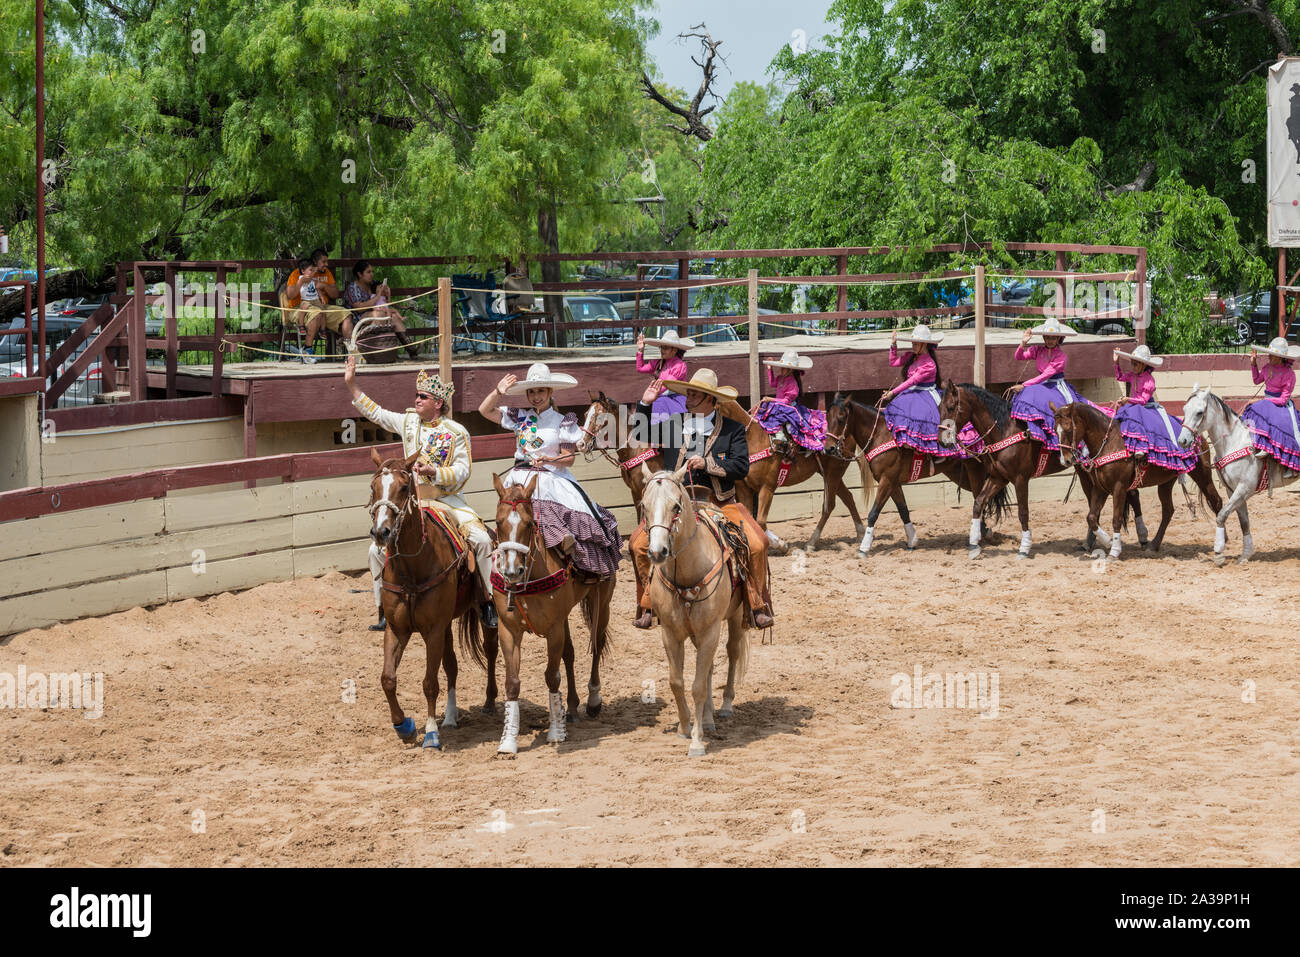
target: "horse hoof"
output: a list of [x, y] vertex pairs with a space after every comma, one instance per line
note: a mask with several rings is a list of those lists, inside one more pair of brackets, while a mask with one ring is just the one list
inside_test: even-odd
[[1246, 555], [1241, 555], [1237, 561], [1237, 564], [1242, 565], [1248, 564], [1250, 560], [1250, 556]]
[[593, 718], [597, 717], [600, 713], [602, 708], [602, 703], [589, 704], [586, 707], [586, 712], [588, 717]]
[[865, 559], [869, 556], [869, 552], [858, 547], [856, 554], [859, 559]]
[[547, 742], [553, 744], [564, 743], [567, 739], [567, 731], [561, 729], [548, 731]]
[[422, 748], [442, 750], [442, 744], [436, 731], [430, 731], [425, 733], [422, 743]]
[[1029, 553], [1021, 552], [1017, 551], [1016, 556], [1017, 560], [1027, 560], [1031, 557]]
[[444, 729], [454, 729], [458, 728], [458, 724], [455, 719], [445, 718], [440, 727]]
[[716, 713], [716, 717], [721, 720], [732, 718], [734, 716], [734, 712], [732, 708], [723, 706]]
[[503, 740], [498, 747], [497, 756], [512, 758], [516, 756], [518, 751], [518, 747], [517, 740]]
[[982, 548], [976, 546], [968, 548], [968, 558], [973, 560], [981, 557], [982, 553]]
[[1223, 567], [1226, 563], [1226, 556], [1221, 553], [1215, 553], [1213, 557], [1214, 563], [1217, 567]]
[[703, 745], [692, 744], [688, 750], [688, 757], [701, 757], [706, 755], [706, 747]]
[[483, 713], [489, 715], [495, 714], [495, 702], [489, 702], [481, 706], [479, 710]]
[[416, 726], [414, 720], [408, 715], [401, 724], [393, 725], [394, 730], [399, 737], [405, 740], [414, 737], [416, 730]]

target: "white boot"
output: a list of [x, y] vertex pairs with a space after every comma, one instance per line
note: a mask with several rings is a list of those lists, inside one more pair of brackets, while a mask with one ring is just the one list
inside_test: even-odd
[[1119, 559], [1122, 548], [1121, 534], [1116, 533], [1112, 540], [1109, 554], [1111, 559]]
[[979, 558], [981, 551], [982, 521], [977, 518], [972, 520], [970, 532], [968, 554], [969, 558]]
[[505, 706], [505, 716], [503, 732], [498, 750], [499, 754], [515, 755], [518, 751], [518, 738], [520, 722], [519, 701], [506, 701]]
[[858, 549], [859, 557], [865, 557], [868, 555], [874, 535], [874, 527], [868, 527], [864, 535], [862, 541]]
[[1030, 554], [1032, 539], [1030, 530], [1023, 530], [1020, 546], [1018, 553], [1018, 557], [1023, 558], [1028, 558]]
[[550, 727], [547, 739], [549, 743], [557, 743], [564, 742], [567, 738], [567, 731], [565, 723], [565, 712], [561, 692], [550, 692], [548, 696], [550, 720]]
[[913, 524], [909, 522], [904, 524], [904, 529], [906, 537], [907, 549], [915, 549], [918, 539], [918, 535]]

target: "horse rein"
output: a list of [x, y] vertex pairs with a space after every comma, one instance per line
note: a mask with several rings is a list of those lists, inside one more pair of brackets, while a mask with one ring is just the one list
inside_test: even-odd
[[[681, 600], [689, 606], [705, 600], [713, 595], [720, 586], [722, 570], [725, 566], [727, 551], [725, 544], [719, 537], [720, 557], [700, 581], [693, 585], [683, 586], [665, 569], [660, 572]], [[690, 545], [696, 535], [703, 520], [697, 515], [691, 535], [680, 548], [675, 547], [675, 532], [683, 510], [680, 499], [674, 503], [675, 515], [670, 525], [654, 524], [647, 525], [647, 532], [654, 528], [663, 528], [668, 534], [670, 548], [669, 557], [676, 565], [678, 552]], [[705, 595], [700, 595], [699, 591], [711, 581], [716, 579], [713, 588]], [[668, 479], [658, 475], [650, 481], [668, 481]], [[681, 489], [683, 495], [689, 499], [685, 492], [686, 486], [676, 482]], [[661, 569], [655, 568], [651, 572], [650, 579]], [[689, 501], [690, 507], [695, 508], [695, 501]], [[702, 488], [691, 484], [690, 488]]]
[[[427, 581], [414, 586], [399, 586], [380, 579], [381, 589], [399, 595], [411, 603], [420, 595], [439, 584], [465, 561], [468, 552], [467, 548], [457, 555], [456, 559]], [[373, 519], [380, 508], [391, 508], [394, 513], [391, 540], [394, 544], [398, 541], [404, 519], [408, 514], [419, 514], [417, 496], [411, 492], [407, 484], [408, 497], [401, 507], [386, 496], [370, 503], [367, 510]], [[391, 550], [393, 546], [386, 546], [385, 567], [390, 559], [411, 558], [420, 553], [429, 541], [427, 524], [420, 514], [421, 542], [416, 551], [405, 553]], [[389, 469], [392, 474], [407, 476], [408, 483], [416, 481], [416, 475], [405, 470]]]

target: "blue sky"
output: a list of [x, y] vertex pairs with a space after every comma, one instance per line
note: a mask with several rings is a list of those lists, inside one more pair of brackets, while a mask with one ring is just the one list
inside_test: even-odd
[[718, 68], [715, 89], [724, 98], [736, 81], [767, 82], [766, 69], [781, 45], [791, 42], [793, 31], [804, 30], [809, 47], [819, 45], [818, 38], [831, 30], [824, 18], [832, 0], [660, 0], [651, 15], [660, 22], [661, 32], [649, 45], [649, 51], [667, 83], [685, 89], [692, 95], [698, 88], [702, 72], [690, 59], [699, 53], [699, 40], [679, 40], [677, 35], [704, 21], [715, 40], [724, 41], [719, 51], [729, 63]]

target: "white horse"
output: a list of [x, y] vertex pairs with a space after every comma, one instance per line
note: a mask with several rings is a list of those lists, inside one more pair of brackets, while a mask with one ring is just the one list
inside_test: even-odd
[[1241, 563], [1248, 562], [1254, 550], [1246, 501], [1261, 489], [1261, 481], [1267, 479], [1266, 488], [1291, 484], [1300, 474], [1284, 468], [1273, 457], [1259, 458], [1254, 455], [1251, 434], [1243, 419], [1207, 387], [1201, 389], [1194, 385], [1194, 391], [1184, 407], [1183, 426], [1178, 443], [1185, 448], [1190, 447], [1198, 434], [1205, 432], [1209, 437], [1213, 463], [1230, 494], [1216, 518], [1214, 560], [1217, 565], [1225, 564], [1226, 520], [1233, 511], [1237, 512], [1243, 537]]
[[[679, 736], [690, 737], [689, 757], [706, 755], [703, 731], [715, 731], [712, 697], [712, 670], [723, 620], [728, 624], [728, 677], [718, 718], [732, 717], [736, 683], [744, 677], [749, 651], [742, 587], [734, 587], [723, 557], [723, 545], [699, 517], [681, 481], [686, 470], [652, 472], [643, 464], [644, 491], [641, 502], [648, 538], [649, 557], [654, 566], [645, 593], [659, 619], [670, 672], [670, 684], [679, 712]], [[689, 636], [697, 648], [693, 693], [696, 721], [692, 724], [684, 687], [685, 642]]]

